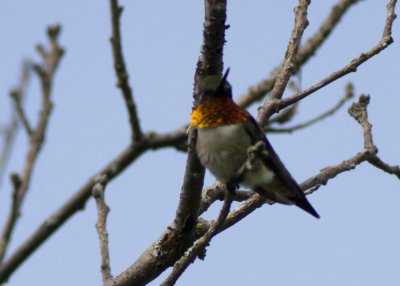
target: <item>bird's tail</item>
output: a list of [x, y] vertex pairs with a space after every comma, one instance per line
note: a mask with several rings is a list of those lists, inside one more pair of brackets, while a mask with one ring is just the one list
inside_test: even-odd
[[294, 204], [303, 210], [310, 214], [316, 218], [320, 218], [319, 214], [317, 213], [313, 207], [306, 198], [307, 197], [302, 197], [304, 198], [299, 198], [294, 201]]
[[309, 202], [303, 193], [295, 198], [283, 195], [279, 192], [270, 191], [269, 189], [265, 188], [256, 187], [252, 189], [262, 196], [272, 201], [283, 204], [290, 205], [295, 205], [315, 217], [319, 219], [320, 217], [313, 207]]

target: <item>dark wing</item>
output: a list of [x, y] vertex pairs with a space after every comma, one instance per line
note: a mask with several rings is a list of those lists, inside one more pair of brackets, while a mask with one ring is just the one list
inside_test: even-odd
[[274, 150], [272, 146], [264, 134], [264, 133], [254, 118], [250, 116], [250, 124], [246, 124], [246, 130], [250, 136], [253, 145], [259, 141], [263, 141], [266, 147], [269, 156], [262, 159], [265, 165], [274, 172], [275, 175], [282, 185], [288, 188], [293, 196], [288, 198], [290, 200], [297, 206], [314, 216], [314, 217], [319, 218], [318, 214], [311, 205], [306, 198], [303, 192], [297, 183], [286, 168]]

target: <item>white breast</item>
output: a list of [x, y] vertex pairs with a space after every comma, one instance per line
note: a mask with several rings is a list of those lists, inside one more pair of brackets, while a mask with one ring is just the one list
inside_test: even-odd
[[[227, 125], [214, 128], [202, 128], [198, 130], [197, 146], [197, 153], [202, 164], [217, 178], [222, 182], [226, 183], [236, 175], [239, 169], [245, 162], [247, 158], [247, 151], [251, 144], [250, 137], [242, 125]], [[257, 160], [254, 164], [252, 169], [245, 175], [241, 184], [251, 188], [258, 186], [262, 186], [267, 187], [273, 184], [275, 177], [274, 173], [270, 170], [266, 168], [262, 162]]]
[[214, 128], [202, 128], [198, 130], [197, 149], [198, 156], [203, 165], [207, 167], [213, 175], [217, 177], [221, 181], [225, 183], [234, 176], [236, 175], [237, 171], [244, 163], [247, 157], [247, 150], [251, 143], [250, 138], [243, 126], [237, 124], [232, 125], [227, 125]]

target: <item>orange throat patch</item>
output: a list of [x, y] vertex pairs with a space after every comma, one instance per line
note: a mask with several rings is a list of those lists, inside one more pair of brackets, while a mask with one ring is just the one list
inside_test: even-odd
[[240, 123], [248, 120], [249, 116], [250, 116], [247, 111], [241, 108], [232, 101], [232, 99], [225, 97], [215, 97], [204, 101], [199, 104], [193, 110], [191, 116], [191, 126], [199, 128], [215, 128], [219, 126]]

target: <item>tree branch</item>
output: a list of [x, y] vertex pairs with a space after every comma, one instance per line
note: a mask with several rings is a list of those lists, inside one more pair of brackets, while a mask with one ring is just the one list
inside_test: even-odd
[[8, 243], [15, 227], [20, 213], [22, 204], [28, 190], [33, 170], [43, 143], [52, 106], [50, 99], [53, 76], [57, 66], [62, 56], [64, 51], [58, 44], [58, 37], [60, 30], [60, 26], [56, 26], [52, 27], [49, 27], [47, 32], [50, 42], [50, 49], [47, 53], [42, 46], [38, 46], [38, 49], [42, 56], [43, 60], [43, 64], [39, 65], [39, 64], [34, 65], [35, 69], [40, 79], [42, 90], [42, 105], [36, 129], [34, 130], [30, 139], [30, 145], [26, 159], [26, 163], [21, 177], [21, 181], [13, 197], [11, 209], [9, 214], [1, 237], [0, 246], [0, 261], [4, 256], [8, 247]]
[[[227, 190], [226, 185], [222, 184], [217, 181], [217, 182], [213, 184], [214, 185], [208, 187], [203, 191], [201, 203], [199, 211], [199, 214], [202, 214], [207, 211], [210, 206], [217, 200], [222, 201], [226, 200], [225, 199]], [[246, 200], [250, 198], [254, 193], [255, 192], [251, 191], [236, 190], [236, 191], [233, 197], [233, 201], [241, 202]]]
[[285, 90], [288, 82], [290, 78], [295, 71], [296, 66], [295, 63], [297, 58], [297, 54], [303, 34], [305, 30], [308, 25], [307, 14], [308, 5], [310, 4], [310, 0], [299, 0], [299, 3], [295, 10], [295, 21], [294, 26], [289, 42], [287, 50], [285, 55], [285, 59], [282, 67], [278, 73], [275, 83], [270, 95], [259, 110], [258, 117], [257, 119], [261, 126], [265, 125], [267, 120], [270, 116], [269, 111], [276, 101], [282, 97]]
[[200, 259], [204, 259], [205, 255], [205, 249], [210, 242], [212, 238], [218, 231], [221, 227], [225, 221], [229, 212], [233, 197], [232, 198], [232, 193], [228, 191], [226, 194], [225, 200], [218, 217], [216, 221], [211, 224], [211, 226], [205, 234], [196, 241], [193, 245], [175, 264], [171, 273], [167, 278], [160, 286], [170, 286], [174, 285], [179, 278], [191, 263], [193, 263], [196, 257], [199, 256]]
[[267, 123], [268, 125], [266, 126], [269, 126], [273, 124], [277, 124], [282, 125], [289, 122], [294, 119], [294, 117], [297, 111], [298, 105], [299, 104], [294, 104], [283, 110], [279, 113], [269, 119]]
[[21, 97], [18, 91], [16, 89], [9, 94], [14, 102], [16, 111], [29, 138], [33, 133], [33, 131], [28, 120], [28, 119], [22, 106]]
[[[8, 126], [4, 127], [4, 139], [1, 152], [0, 153], [0, 187], [1, 185], [2, 179], [4, 176], [5, 168], [11, 153], [11, 151], [15, 136], [18, 129], [18, 113], [15, 109], [11, 116], [10, 122]], [[22, 70], [19, 82], [16, 88], [9, 93], [18, 95], [19, 101], [22, 109], [22, 103], [25, 97], [26, 92], [30, 77], [31, 73], [30, 72], [31, 63], [27, 60], [25, 60], [22, 65]]]
[[100, 244], [101, 264], [101, 269], [103, 280], [103, 285], [108, 285], [112, 278], [110, 264], [109, 246], [108, 239], [108, 233], [106, 227], [107, 217], [110, 210], [105, 201], [104, 195], [107, 182], [107, 175], [101, 175], [96, 179], [97, 183], [93, 187], [92, 194], [95, 199], [98, 213], [98, 221], [96, 227], [98, 232]]
[[120, 30], [120, 18], [123, 11], [123, 7], [119, 6], [118, 0], [110, 0], [111, 19], [112, 27], [112, 35], [110, 39], [112, 47], [114, 62], [114, 67], [116, 75], [118, 79], [117, 86], [121, 89], [122, 93], [128, 113], [131, 130], [131, 137], [133, 142], [137, 142], [141, 140], [142, 136], [142, 131], [140, 125], [139, 118], [138, 118], [136, 105], [133, 98], [133, 93], [128, 81], [129, 77], [126, 67], [122, 49]]
[[[346, 87], [345, 92], [345, 94], [336, 105], [327, 111], [316, 117], [303, 123], [295, 125], [291, 127], [281, 128], [266, 127], [265, 126], [264, 131], [270, 133], [291, 133], [298, 130], [309, 127], [310, 126], [316, 123], [321, 121], [326, 118], [332, 115], [337, 111], [349, 100], [354, 97], [354, 90], [353, 86], [350, 82]], [[294, 106], [296, 105], [291, 105]]]
[[380, 169], [385, 172], [396, 176], [400, 179], [400, 168], [398, 165], [392, 166], [384, 162], [376, 155], [369, 158], [368, 157], [368, 162], [374, 166]]
[[383, 161], [377, 156], [378, 148], [374, 145], [373, 141], [372, 130], [372, 125], [369, 123], [368, 118], [367, 107], [369, 103], [370, 99], [369, 95], [361, 95], [358, 103], [354, 103], [348, 110], [349, 114], [361, 125], [363, 129], [364, 145], [364, 149], [369, 151], [366, 155], [369, 163], [378, 168], [390, 174], [395, 175], [400, 179], [400, 166], [391, 166]]

